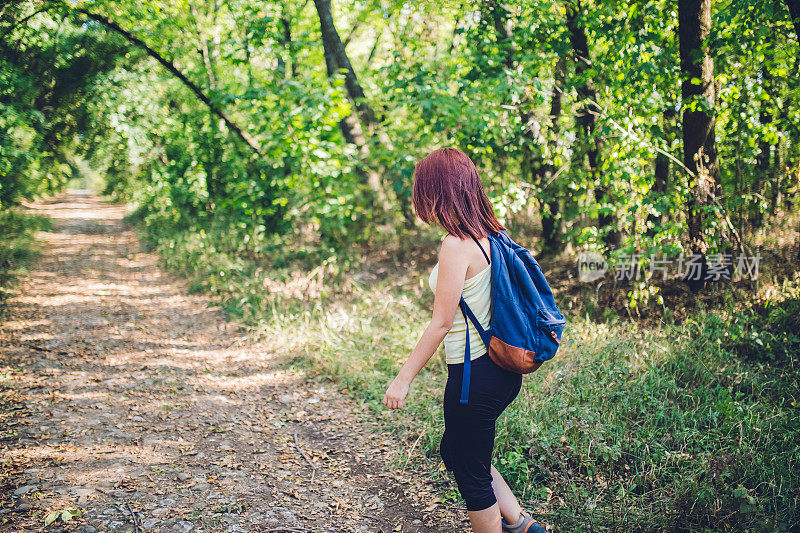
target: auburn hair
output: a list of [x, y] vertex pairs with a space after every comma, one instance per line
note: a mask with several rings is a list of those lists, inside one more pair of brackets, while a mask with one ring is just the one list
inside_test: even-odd
[[430, 153], [415, 166], [412, 197], [415, 211], [421, 220], [428, 224], [436, 222], [449, 233], [464, 239], [471, 235], [477, 238], [481, 238], [490, 232], [494, 234], [506, 228], [498, 221], [480, 180], [476, 167], [469, 157], [461, 150], [454, 148], [441, 148]]

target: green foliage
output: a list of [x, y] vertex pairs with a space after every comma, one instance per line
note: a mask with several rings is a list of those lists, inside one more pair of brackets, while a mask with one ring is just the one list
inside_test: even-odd
[[0, 211], [0, 258], [0, 317], [2, 314], [4, 301], [17, 280], [38, 255], [38, 249], [34, 242], [35, 232], [48, 229], [51, 225], [49, 219], [22, 214], [14, 210], [7, 211]]
[[[422, 286], [387, 280], [369, 284], [345, 273], [363, 262], [365, 249], [387, 254], [435, 236], [412, 227], [411, 184], [415, 162], [433, 148], [453, 144], [466, 150], [478, 165], [496, 211], [512, 230], [531, 227], [545, 213], [554, 216], [559, 244], [598, 250], [614, 231], [622, 238], [608, 258], [687, 251], [686, 209], [693, 189], [682, 168], [681, 111], [700, 108], [715, 116], [722, 194], [703, 211], [710, 254], [729, 247], [731, 227], [751, 240], [771, 216], [791, 211], [800, 176], [798, 44], [783, 1], [715, 2], [708, 45], [715, 63], [716, 98], [681, 102], [676, 6], [668, 1], [582, 2], [573, 26], [586, 38], [590, 57], [577, 57], [563, 1], [460, 4], [432, 2], [335, 5], [334, 17], [356, 75], [377, 118], [374, 125], [357, 118], [342, 73], [328, 77], [314, 3], [233, 1], [190, 6], [159, 1], [83, 1], [79, 7], [112, 20], [169, 62], [258, 145], [258, 156], [197, 95], [136, 44], [77, 11], [73, 3], [43, 5], [29, 0], [2, 7], [0, 21], [0, 286], [31, 257], [30, 236], [39, 223], [7, 211], [21, 199], [54, 192], [85, 171], [104, 177], [106, 194], [130, 202], [143, 236], [171, 268], [189, 275], [195, 288], [215, 294], [225, 309], [270, 335], [301, 364], [334, 376], [376, 407], [399, 361], [416, 339], [430, 295]], [[621, 325], [575, 321], [566, 338], [563, 356], [533, 375], [498, 429], [497, 464], [527, 499], [551, 499], [548, 509], [566, 529], [587, 527], [789, 529], [797, 526], [797, 415], [798, 294], [788, 289], [763, 301], [705, 314], [678, 325], [642, 331]], [[420, 376], [407, 414], [382, 414], [415, 429], [426, 458], [408, 457], [433, 469], [441, 424], [436, 403], [444, 365], [438, 358]], [[661, 295], [648, 281], [640, 281], [627, 293], [629, 307]], [[388, 213], [376, 203], [375, 179], [388, 197]], [[596, 119], [591, 131], [580, 124], [586, 110]], [[350, 140], [344, 133], [355, 120], [361, 134]]]
[[[342, 75], [327, 76], [315, 8], [309, 2], [255, 3], [246, 0], [187, 8], [169, 3], [84, 1], [79, 7], [109, 18], [170, 62], [257, 142], [262, 155], [256, 156], [191, 91], [138, 46], [63, 4], [38, 13], [36, 2], [20, 2], [0, 14], [0, 107], [0, 206], [57, 189], [85, 168], [106, 178], [106, 193], [136, 204], [142, 220], [156, 231], [180, 231], [230, 221], [231, 238], [249, 242], [248, 254], [264, 254], [274, 235], [289, 243], [299, 232], [318, 244], [320, 256], [347, 251], [352, 244], [383, 242], [413, 225], [410, 196], [414, 163], [434, 147], [453, 144], [466, 150], [478, 164], [496, 210], [505, 223], [525, 225], [542, 212], [555, 216], [559, 244], [596, 248], [611, 231], [623, 237], [616, 253], [664, 253], [686, 249], [686, 204], [691, 190], [682, 169], [680, 110], [696, 104], [680, 101], [676, 6], [668, 2], [632, 2], [622, 11], [610, 3], [582, 3], [576, 20], [590, 47], [587, 67], [579, 70], [562, 2], [483, 3], [457, 7], [444, 3], [388, 4], [376, 10], [361, 4], [335, 9], [337, 28], [349, 41], [348, 54], [379, 123], [359, 124], [364, 141], [349, 143], [341, 131], [342, 120], [355, 120]], [[718, 89], [715, 104], [723, 196], [706, 210], [704, 230], [713, 253], [728, 246], [730, 224], [748, 236], [796, 190], [800, 156], [796, 41], [783, 2], [731, 0], [715, 5], [709, 45], [715, 60]], [[587, 108], [597, 117], [592, 139], [581, 133], [578, 117]], [[389, 213], [377, 207], [372, 175], [389, 194]], [[656, 295], [646, 282], [630, 292], [631, 306]], [[592, 146], [599, 147], [597, 168], [588, 168], [586, 155]], [[659, 163], [664, 175], [654, 176]]]
[[68, 522], [74, 518], [80, 517], [83, 514], [81, 510], [73, 508], [66, 508], [53, 511], [47, 514], [44, 519], [44, 525], [46, 528], [60, 519], [62, 523]]
[[[702, 313], [681, 323], [643, 328], [614, 318], [606, 323], [572, 317], [558, 357], [524, 379], [523, 391], [498, 421], [494, 463], [525, 502], [563, 530], [584, 530], [589, 523], [596, 529], [679, 530], [720, 529], [786, 531], [798, 524], [796, 496], [800, 486], [800, 437], [797, 318], [797, 281], [767, 291], [768, 296], [749, 303], [732, 302], [718, 311]], [[290, 249], [276, 245], [265, 264], [264, 258], [248, 259], [226, 240], [227, 228], [218, 225], [213, 233], [202, 229], [158, 238], [159, 251], [167, 264], [190, 276], [196, 287], [213, 292], [227, 311], [244, 319], [265, 341], [265, 349], [290, 355], [291, 364], [303, 367], [309, 375], [324, 374], [373, 408], [375, 414], [407, 444], [400, 456], [401, 465], [417, 467], [435, 482], [443, 483], [442, 498], [459, 500], [441, 467], [437, 449], [443, 426], [440, 401], [446, 370], [441, 354], [436, 354], [414, 381], [404, 411], [386, 411], [382, 406], [383, 393], [425, 327], [433, 295], [425, 283], [426, 271], [407, 278], [395, 276], [371, 282], [342, 275], [343, 266], [332, 256], [327, 260]], [[308, 259], [324, 266], [312, 272], [299, 270], [296, 262]]]
[[[796, 492], [799, 488], [800, 424], [796, 409], [800, 385], [796, 371], [783, 373], [731, 353], [718, 339], [723, 335], [722, 323], [711, 313], [677, 326], [632, 332], [628, 326], [609, 326], [573, 319], [560, 356], [525, 380], [524, 390], [498, 422], [494, 463], [518, 493], [531, 502], [549, 500], [539, 508], [561, 529], [582, 530], [590, 523], [596, 528], [648, 530], [721, 528], [768, 530], [787, 530], [798, 523]], [[316, 322], [312, 330], [322, 329], [325, 343], [307, 350], [315, 365], [339, 377], [342, 383], [376, 407], [376, 411], [413, 435], [424, 433], [425, 457], [416, 460], [434, 476], [439, 467], [438, 440], [441, 435], [440, 395], [443, 367], [437, 360], [415, 382], [406, 413], [395, 416], [380, 409], [381, 394], [410, 349], [413, 333], [387, 310], [376, 315], [373, 309], [369, 323], [334, 335], [329, 324]], [[358, 323], [359, 310], [349, 312], [351, 326]], [[776, 348], [771, 358], [779, 358], [783, 348]]]
[[116, 67], [117, 57], [124, 51], [105, 34], [82, 29], [68, 24], [59, 32], [54, 31], [59, 27], [57, 19], [45, 16], [34, 16], [21, 28], [13, 18], [24, 16], [30, 6], [24, 2], [3, 10], [0, 22], [2, 37], [0, 41], [0, 209], [7, 208], [22, 198], [51, 193], [62, 187], [75, 172], [75, 157], [81, 146], [80, 137], [86, 130], [89, 117], [87, 106], [94, 79]]
[[[714, 341], [718, 323], [711, 314], [662, 331], [625, 333], [615, 331], [605, 338], [583, 332], [593, 329], [591, 324], [576, 324], [582, 331], [578, 338], [571, 338], [569, 360], [532, 380], [532, 401], [518, 403], [509, 416], [512, 438], [503, 447], [529, 452], [534, 468], [533, 481], [550, 486], [580, 482], [591, 506], [575, 502], [566, 509], [555, 509], [559, 522], [579, 526], [584, 519], [611, 527], [631, 526], [637, 529], [688, 529], [728, 527], [781, 530], [796, 522], [793, 491], [800, 481], [795, 475], [799, 424], [794, 408], [776, 397], [798, 398], [797, 374], [777, 378], [774, 372], [735, 358]], [[627, 513], [617, 514], [614, 507], [626, 507]]]
[[796, 296], [783, 299], [779, 301], [769, 300], [758, 306], [736, 311], [718, 318], [718, 328], [714, 332], [722, 347], [740, 356], [753, 361], [771, 364], [796, 365], [800, 354], [800, 299]]

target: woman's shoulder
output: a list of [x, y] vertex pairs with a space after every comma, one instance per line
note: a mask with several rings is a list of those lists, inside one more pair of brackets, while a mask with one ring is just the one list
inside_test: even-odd
[[466, 239], [462, 239], [457, 236], [448, 233], [443, 239], [440, 249], [440, 256], [444, 254], [448, 255], [453, 253], [457, 254], [461, 254], [472, 240]]

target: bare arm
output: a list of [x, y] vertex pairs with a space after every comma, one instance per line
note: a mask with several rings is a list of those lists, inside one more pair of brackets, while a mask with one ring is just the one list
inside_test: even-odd
[[452, 326], [463, 288], [469, 261], [463, 249], [464, 241], [448, 235], [444, 240], [439, 255], [439, 267], [432, 316], [431, 320], [412, 352], [387, 390], [383, 402], [389, 409], [398, 409], [402, 407], [410, 385], [420, 370], [430, 359]]

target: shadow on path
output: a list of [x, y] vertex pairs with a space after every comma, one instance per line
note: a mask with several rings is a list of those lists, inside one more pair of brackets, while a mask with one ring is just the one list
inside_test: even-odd
[[436, 503], [430, 487], [411, 474], [387, 470], [400, 445], [392, 438], [379, 432], [372, 416], [328, 382], [308, 380], [282, 363], [286, 360], [249, 338], [202, 295], [187, 295], [187, 283], [158, 269], [156, 256], [142, 251], [133, 231], [123, 223], [124, 209], [87, 194], [70, 193], [36, 203], [32, 209], [55, 220], [54, 231], [41, 233], [44, 255], [8, 302], [8, 311], [0, 327], [0, 406], [2, 461], [0, 465], [0, 531], [41, 530], [46, 512], [66, 508], [83, 509], [83, 517], [48, 528], [54, 531], [266, 531], [285, 526], [298, 531], [383, 531], [444, 532], [465, 530], [455, 510]]

